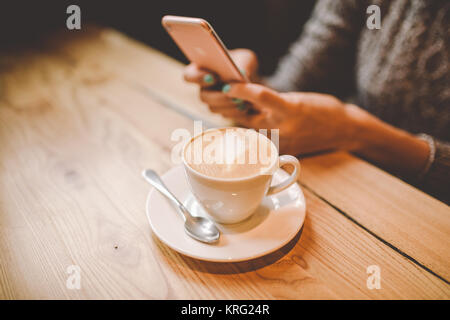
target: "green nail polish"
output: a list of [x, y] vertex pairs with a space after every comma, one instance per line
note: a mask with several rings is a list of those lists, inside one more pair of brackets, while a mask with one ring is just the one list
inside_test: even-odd
[[208, 84], [212, 84], [214, 82], [214, 78], [211, 74], [207, 74], [203, 77], [203, 81]]
[[236, 104], [240, 104], [244, 101], [242, 99], [236, 98], [232, 98], [232, 102]]
[[231, 85], [229, 84], [225, 84], [222, 88], [222, 92], [225, 93], [229, 92], [231, 88]]
[[237, 105], [237, 109], [241, 111], [243, 111], [247, 109], [247, 105], [246, 105], [245, 101], [243, 101]]

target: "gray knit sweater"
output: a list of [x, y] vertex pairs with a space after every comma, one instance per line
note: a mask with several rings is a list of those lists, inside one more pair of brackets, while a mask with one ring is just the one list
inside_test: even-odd
[[[355, 103], [388, 123], [413, 133], [424, 133], [434, 136], [436, 143], [436, 156], [427, 174], [418, 186], [448, 203], [450, 196], [450, 115], [450, 75], [449, 71], [450, 37], [450, 0], [319, 0], [300, 37], [291, 47], [288, 54], [282, 59], [274, 75], [268, 78], [268, 82], [270, 86], [281, 91], [314, 91], [331, 93]], [[372, 4], [378, 5], [381, 10], [381, 29], [370, 30], [366, 25], [366, 19], [371, 15], [366, 13], [367, 7]], [[406, 177], [410, 182], [414, 182], [414, 177]]]

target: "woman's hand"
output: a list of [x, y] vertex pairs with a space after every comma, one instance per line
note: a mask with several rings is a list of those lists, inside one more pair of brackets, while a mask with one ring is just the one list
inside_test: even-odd
[[[328, 149], [342, 148], [351, 149], [355, 142], [347, 138], [353, 134], [352, 127], [346, 122], [350, 122], [348, 115], [349, 110], [357, 107], [344, 104], [332, 96], [313, 93], [278, 93], [266, 87], [252, 83], [240, 84], [224, 84], [221, 92], [210, 88], [221, 82], [219, 76], [209, 70], [200, 69], [196, 64], [192, 63], [185, 68], [184, 77], [186, 81], [199, 84], [201, 88], [200, 93], [201, 100], [207, 104], [212, 112], [219, 113], [225, 117], [232, 119], [238, 124], [253, 128], [280, 129], [280, 149], [284, 152], [296, 154], [300, 152], [305, 153]], [[245, 49], [230, 50], [230, 55], [238, 67], [254, 82], [257, 78], [258, 61], [256, 56], [251, 50]]]
[[[315, 152], [325, 150], [337, 149], [352, 150], [358, 148], [359, 141], [355, 137], [359, 127], [358, 119], [366, 112], [353, 105], [345, 104], [336, 98], [327, 94], [294, 92], [280, 93], [262, 85], [250, 83], [237, 83], [232, 85], [224, 92], [201, 90], [201, 99], [210, 106], [211, 111], [219, 113], [226, 117], [231, 118], [241, 125], [257, 129], [263, 128], [268, 129], [279, 129], [281, 152], [294, 154]], [[252, 113], [245, 109], [238, 109], [232, 99], [239, 99], [251, 103]]]
[[[421, 172], [426, 164], [430, 151], [427, 143], [403, 130], [394, 127], [382, 121], [355, 105], [343, 103], [338, 99], [328, 94], [298, 92], [280, 93], [262, 85], [249, 83], [237, 83], [232, 85], [224, 92], [201, 90], [202, 99], [209, 105], [211, 110], [233, 119], [239, 124], [256, 129], [279, 129], [279, 145], [281, 153], [287, 153], [296, 155], [320, 151], [335, 150], [341, 150], [352, 151], [377, 164], [388, 170], [405, 175], [416, 175]], [[252, 106], [251, 112], [247, 109], [242, 110], [238, 109], [231, 99], [239, 99], [250, 102]]]

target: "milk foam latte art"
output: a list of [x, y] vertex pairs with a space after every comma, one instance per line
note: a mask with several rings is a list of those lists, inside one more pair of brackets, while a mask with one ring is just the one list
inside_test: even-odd
[[274, 144], [266, 137], [251, 129], [237, 128], [224, 128], [220, 129], [209, 130], [193, 138], [187, 145], [184, 151], [184, 157], [187, 163], [193, 170], [210, 177], [229, 179], [247, 177], [262, 174], [270, 174], [269, 170], [278, 157], [278, 152]]

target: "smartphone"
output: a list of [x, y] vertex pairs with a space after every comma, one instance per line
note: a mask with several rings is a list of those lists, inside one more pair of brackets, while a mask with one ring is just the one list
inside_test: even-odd
[[201, 68], [210, 70], [218, 74], [223, 82], [248, 82], [247, 77], [241, 72], [232, 59], [223, 43], [211, 26], [206, 20], [199, 18], [186, 17], [166, 15], [162, 19], [162, 25], [185, 55], [190, 61], [195, 63]]

